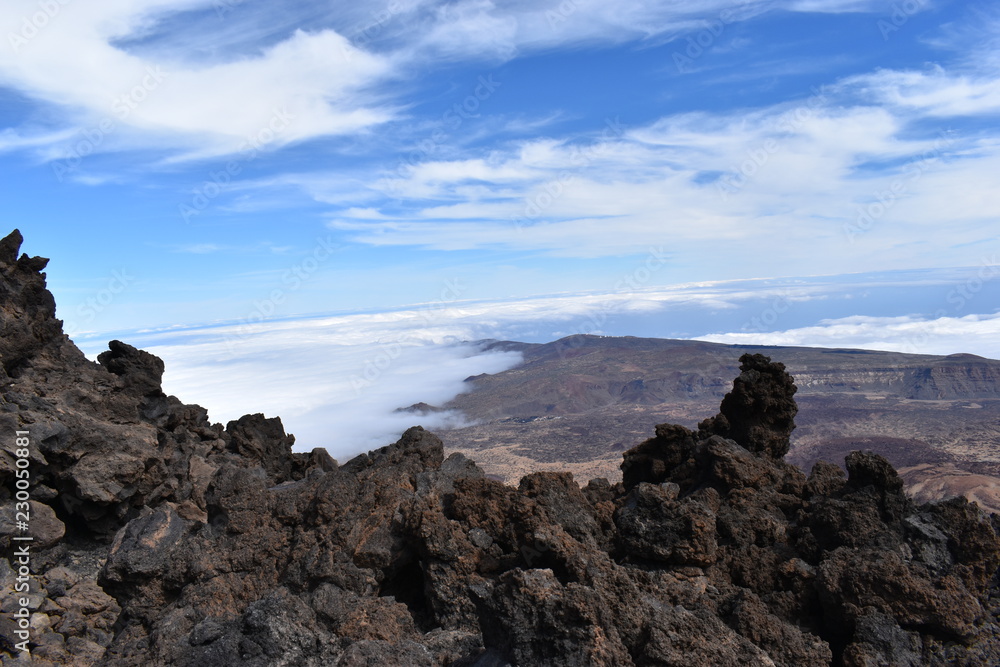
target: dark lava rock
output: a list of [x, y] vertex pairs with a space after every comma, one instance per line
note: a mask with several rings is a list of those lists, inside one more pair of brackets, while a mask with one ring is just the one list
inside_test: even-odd
[[718, 416], [700, 424], [700, 430], [730, 438], [749, 450], [779, 460], [788, 452], [791, 432], [795, 429], [794, 418], [798, 410], [793, 397], [797, 390], [791, 377], [785, 370], [784, 364], [776, 362], [761, 354], [744, 354], [740, 359], [740, 375], [733, 381], [733, 388], [723, 399]]
[[[677, 425], [656, 425], [654, 437], [624, 453], [622, 485], [594, 479], [583, 489], [567, 472], [527, 475], [516, 489], [487, 478], [474, 462], [458, 454], [445, 458], [442, 441], [420, 427], [410, 428], [397, 442], [339, 465], [322, 450], [297, 455], [279, 419], [250, 414], [225, 426], [211, 423], [205, 410], [162, 394], [162, 361], [119, 340], [93, 364], [64, 336], [44, 280], [45, 259], [16, 257], [22, 240], [17, 232], [0, 241], [0, 432], [30, 431], [31, 513], [39, 518], [29, 591], [16, 593], [17, 562], [0, 559], [0, 665], [19, 664], [14, 613], [25, 596], [30, 606], [32, 665], [250, 665], [656, 666], [1000, 665], [999, 522], [961, 498], [918, 507], [904, 496], [899, 477], [884, 458], [859, 451], [847, 457], [847, 476], [833, 464], [817, 463], [809, 476], [783, 461], [795, 417], [794, 385], [783, 366], [759, 355], [747, 356], [720, 413], [694, 432]], [[12, 514], [16, 453], [8, 438], [0, 449], [0, 496]], [[0, 539], [9, 544], [18, 526], [0, 520]]]

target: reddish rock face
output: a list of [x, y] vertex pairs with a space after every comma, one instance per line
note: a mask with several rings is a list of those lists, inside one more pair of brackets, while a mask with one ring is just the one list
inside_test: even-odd
[[[33, 664], [172, 665], [595, 665], [760, 666], [1000, 664], [999, 523], [962, 499], [917, 507], [905, 497], [897, 474], [883, 458], [857, 451], [847, 458], [848, 477], [835, 465], [818, 463], [808, 477], [782, 460], [795, 414], [794, 385], [782, 366], [758, 355], [748, 357], [719, 414], [696, 432], [673, 425], [657, 425], [654, 437], [624, 453], [622, 485], [595, 479], [582, 489], [569, 474], [539, 473], [526, 476], [516, 488], [488, 479], [472, 461], [458, 454], [445, 458], [441, 440], [417, 426], [397, 442], [340, 465], [322, 451], [295, 455], [279, 420], [252, 414], [225, 426], [210, 423], [204, 410], [161, 393], [161, 360], [118, 341], [93, 364], [63, 335], [43, 279], [44, 259], [17, 258], [20, 236], [0, 240], [0, 385], [0, 433], [30, 430], [34, 498], [48, 545], [35, 553]], [[0, 560], [3, 612], [11, 605], [12, 571]], [[0, 649], [12, 656], [12, 627], [5, 612], [0, 623]], [[3, 450], [0, 489], [12, 490], [13, 457]]]

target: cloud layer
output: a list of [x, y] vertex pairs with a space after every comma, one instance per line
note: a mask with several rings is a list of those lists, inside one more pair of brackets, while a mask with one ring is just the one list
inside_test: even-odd
[[1000, 358], [1000, 313], [928, 319], [909, 316], [887, 317], [857, 316], [821, 321], [817, 325], [782, 331], [761, 333], [731, 333], [700, 336], [700, 340], [730, 344], [805, 346], [882, 350], [913, 354], [929, 354], [946, 355], [974, 351], [977, 355], [995, 359]]
[[[985, 279], [966, 270], [785, 280], [736, 281], [625, 289], [606, 293], [560, 294], [536, 298], [481, 302], [445, 299], [391, 312], [353, 314], [154, 331], [118, 332], [115, 336], [161, 356], [166, 362], [164, 390], [209, 409], [211, 419], [224, 422], [251, 411], [281, 416], [288, 431], [297, 435], [297, 450], [323, 446], [340, 459], [392, 442], [406, 427], [419, 423], [429, 428], [462, 423], [463, 415], [451, 413], [414, 414], [397, 411], [420, 402], [440, 406], [467, 388], [466, 377], [505, 370], [521, 361], [517, 353], [486, 352], [472, 340], [499, 339], [545, 342], [571, 334], [627, 335], [641, 333], [661, 337], [689, 337], [721, 343], [861, 348], [937, 354], [972, 353], [1000, 359], [1000, 314], [974, 312], [1000, 306], [1000, 294], [990, 279], [1000, 272], [995, 266]], [[898, 314], [915, 295], [929, 290], [940, 293], [939, 309], [927, 314]], [[890, 315], [856, 315], [816, 320], [817, 305], [825, 312], [886, 312]], [[102, 337], [79, 340], [92, 357], [104, 348]], [[680, 323], [695, 328], [686, 336], [671, 335]]]

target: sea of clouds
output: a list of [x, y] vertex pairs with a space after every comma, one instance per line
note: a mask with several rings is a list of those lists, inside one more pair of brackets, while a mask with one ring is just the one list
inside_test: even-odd
[[454, 411], [415, 413], [402, 410], [419, 402], [439, 407], [470, 387], [467, 377], [499, 372], [519, 364], [520, 353], [489, 349], [489, 339], [546, 342], [571, 334], [627, 335], [698, 339], [722, 343], [860, 348], [947, 355], [960, 352], [1000, 359], [1000, 284], [976, 280], [974, 268], [940, 271], [861, 275], [835, 278], [778, 279], [689, 284], [598, 294], [563, 294], [518, 300], [437, 302], [377, 313], [353, 313], [141, 331], [88, 333], [74, 338], [92, 358], [105, 348], [107, 339], [118, 338], [160, 356], [165, 362], [164, 391], [208, 408], [212, 420], [224, 422], [254, 411], [281, 417], [287, 431], [295, 434], [299, 452], [322, 445], [340, 460], [394, 441], [404, 429], [417, 423], [432, 429], [464, 424], [464, 416]]

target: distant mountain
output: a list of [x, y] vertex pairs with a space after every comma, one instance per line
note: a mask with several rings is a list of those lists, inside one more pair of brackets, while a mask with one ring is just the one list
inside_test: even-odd
[[547, 344], [489, 341], [487, 349], [517, 350], [525, 356], [522, 364], [501, 373], [467, 378], [469, 390], [443, 407], [461, 410], [474, 425], [440, 432], [450, 448], [474, 457], [489, 473], [511, 483], [533, 470], [572, 470], [578, 477], [620, 479], [620, 454], [646, 437], [649, 423], [675, 422], [692, 427], [713, 412], [738, 372], [738, 358], [745, 353], [763, 353], [785, 364], [797, 384], [799, 411], [788, 460], [807, 472], [817, 460], [841, 462], [852, 449], [869, 449], [886, 457], [900, 470], [909, 488], [921, 501], [961, 493], [994, 511], [1000, 511], [1000, 361], [964, 354], [941, 356], [845, 349], [726, 345], [698, 341], [576, 335]]

